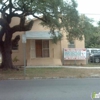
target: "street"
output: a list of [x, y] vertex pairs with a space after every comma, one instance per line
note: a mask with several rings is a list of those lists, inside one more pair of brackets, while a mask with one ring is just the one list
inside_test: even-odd
[[63, 79], [63, 78], [61, 79], [40, 79], [24, 80], [1, 80], [0, 83], [0, 100], [91, 100], [91, 93], [95, 92], [98, 93], [100, 92], [100, 79], [98, 78], [69, 78]]

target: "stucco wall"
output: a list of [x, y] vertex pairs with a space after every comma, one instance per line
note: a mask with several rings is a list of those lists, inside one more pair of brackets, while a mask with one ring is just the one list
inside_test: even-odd
[[[30, 58], [30, 40], [27, 40], [26, 47], [27, 65], [31, 66], [36, 65], [62, 65], [63, 61], [63, 48], [68, 48], [68, 40], [66, 38], [66, 33], [63, 31], [60, 32], [64, 35], [63, 36], [62, 40], [57, 43], [58, 44], [53, 44], [51, 40], [49, 42], [50, 49], [49, 47], [50, 55], [50, 57], [48, 58]], [[13, 38], [17, 35], [19, 34], [21, 38], [19, 42], [19, 49], [17, 50], [13, 50], [12, 59], [17, 56], [17, 58], [20, 60], [16, 63], [13, 64], [22, 65], [24, 64], [24, 52], [22, 40], [22, 34], [24, 34], [24, 32], [16, 32], [13, 36]], [[49, 28], [45, 27], [44, 27], [39, 23], [42, 22], [38, 20], [34, 20], [34, 24], [31, 30], [29, 31], [49, 31]], [[78, 48], [84, 48], [85, 44], [84, 46], [84, 38], [82, 41], [76, 40], [75, 41], [75, 47]], [[19, 19], [14, 18], [11, 24], [11, 28], [13, 25], [19, 24]], [[75, 62], [73, 61], [64, 61], [64, 64], [72, 64]], [[83, 64], [81, 63], [85, 64], [85, 61], [77, 61], [76, 63]]]
[[27, 56], [27, 65], [30, 66], [34, 65], [35, 66], [40, 65], [38, 66], [42, 65], [40, 66], [47, 65], [62, 65], [61, 60], [61, 51], [60, 47], [61, 49], [60, 45], [61, 47], [60, 41], [56, 44], [52, 43], [51, 39], [50, 41], [49, 39], [49, 55], [51, 56], [42, 58], [41, 57], [39, 58], [33, 57], [35, 58], [31, 58], [30, 52], [31, 42], [30, 44], [31, 40], [28, 40], [27, 43], [27, 53], [28, 51]]
[[[57, 44], [53, 44], [51, 40], [49, 42], [49, 51], [50, 57], [48, 58], [30, 58], [30, 54], [28, 53], [28, 54], [27, 58], [28, 57], [27, 61], [27, 65], [31, 66], [34, 65], [62, 65], [61, 60], [61, 45], [60, 40]], [[31, 30], [29, 31], [50, 31], [49, 28], [45, 27], [43, 27], [40, 23], [42, 22], [39, 20], [34, 20], [34, 24]], [[27, 49], [28, 48], [31, 48], [29, 47], [28, 47], [30, 44], [30, 40], [27, 44]], [[30, 51], [30, 49], [28, 49], [29, 51], [26, 52], [31, 52]]]
[[45, 27], [47, 26], [43, 27], [41, 24], [41, 21], [36, 19], [35, 21], [34, 19], [34, 23], [32, 28], [31, 31], [49, 31], [49, 28]]
[[[16, 32], [15, 34], [14, 32], [12, 39], [14, 39], [16, 35], [20, 35], [20, 40], [18, 44], [19, 44], [18, 50], [12, 50], [12, 58], [13, 60], [16, 56], [19, 61], [15, 62], [13, 62], [15, 66], [16, 65], [23, 65], [24, 64], [24, 60], [22, 59], [24, 59], [24, 55], [23, 50], [24, 52], [22, 41], [22, 34], [25, 32]], [[15, 18], [15, 16], [12, 20], [12, 24], [11, 22], [10, 27], [14, 27], [12, 26], [17, 25], [19, 24], [19, 18]]]
[[20, 38], [18, 50], [12, 50], [12, 58], [13, 60], [16, 56], [19, 61], [18, 62], [14, 62], [15, 65], [23, 65], [24, 63], [24, 47], [22, 43], [22, 37], [21, 39], [22, 35], [22, 32], [17, 32], [19, 33], [15, 33], [13, 37], [17, 36], [15, 35], [20, 35]]
[[[61, 43], [62, 55], [61, 54], [62, 58], [62, 61], [63, 65], [85, 65], [86, 64], [86, 60], [75, 60], [77, 61], [73, 60], [63, 60], [63, 48], [68, 48], [68, 43], [69, 43], [66, 36], [67, 33], [62, 30], [63, 37]], [[85, 48], [85, 40], [83, 35], [83, 40], [77, 40], [79, 39], [75, 40], [74, 39], [75, 47], [76, 48]]]

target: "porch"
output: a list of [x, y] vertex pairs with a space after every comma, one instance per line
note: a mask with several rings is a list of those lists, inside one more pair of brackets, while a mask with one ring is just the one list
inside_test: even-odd
[[56, 66], [56, 65], [60, 66], [62, 65], [61, 58], [61, 43], [59, 42], [56, 44], [52, 43], [51, 36], [48, 32], [26, 32], [23, 36], [24, 40], [22, 40], [25, 46], [26, 54], [24, 55], [26, 55], [25, 59], [27, 63], [25, 64], [28, 66]]

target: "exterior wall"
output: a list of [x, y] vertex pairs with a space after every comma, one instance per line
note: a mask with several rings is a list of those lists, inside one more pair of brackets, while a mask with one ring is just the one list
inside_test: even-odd
[[34, 19], [34, 23], [32, 29], [29, 31], [49, 31], [49, 28], [45, 27], [44, 28], [41, 24], [41, 21], [36, 19], [35, 21]]
[[85, 48], [85, 40], [83, 36], [83, 40], [75, 40], [75, 47], [78, 48]]
[[[28, 66], [47, 65], [62, 65], [64, 63], [65, 65], [69, 64], [73, 64], [76, 62], [74, 61], [64, 61], [63, 63], [63, 48], [68, 48], [68, 40], [66, 38], [66, 34], [62, 29], [61, 33], [63, 34], [63, 37], [61, 41], [60, 41], [56, 44], [52, 43], [51, 39], [50, 41], [49, 39], [49, 47], [50, 45], [49, 49], [50, 57], [46, 58], [31, 58], [30, 49], [31, 49], [30, 46], [31, 46], [30, 44], [30, 40], [28, 39], [25, 45], [26, 45], [26, 57], [27, 57], [26, 61]], [[17, 62], [13, 64], [20, 65], [24, 65], [24, 54], [23, 52], [25, 48], [24, 47], [22, 41], [22, 34], [24, 34], [24, 32], [16, 32], [15, 34], [14, 32], [13, 39], [16, 35], [20, 35], [20, 37], [21, 37], [19, 42], [19, 46], [18, 50], [13, 50], [12, 58], [13, 60], [15, 56], [16, 57], [20, 60]], [[37, 20], [34, 20], [34, 24], [31, 30], [29, 31], [49, 31], [49, 28], [45, 27], [44, 27], [41, 25], [40, 24], [41, 21]], [[76, 40], [75, 39], [75, 44], [76, 48], [84, 48], [84, 38], [82, 41]], [[19, 19], [14, 18], [11, 24], [11, 28], [14, 25], [19, 24]], [[78, 64], [85, 64], [85, 61], [77, 61]]]
[[[16, 35], [20, 35], [20, 40], [18, 44], [19, 44], [18, 50], [12, 50], [12, 61], [15, 57], [20, 61], [14, 62], [12, 63], [15, 65], [24, 65], [24, 53], [23, 52], [24, 50], [22, 42], [22, 34], [25, 32], [17, 32], [13, 34], [13, 38], [12, 38], [13, 40]], [[19, 23], [19, 19], [17, 18], [13, 18], [12, 21], [13, 22], [9, 25], [12, 27], [15, 25], [18, 25]]]
[[13, 37], [17, 36], [15, 35], [20, 35], [20, 40], [18, 44], [19, 44], [18, 50], [12, 50], [12, 58], [13, 60], [16, 56], [19, 61], [17, 62], [13, 62], [15, 66], [16, 65], [23, 65], [24, 63], [24, 47], [22, 43], [22, 39], [21, 36], [22, 38], [22, 33], [20, 31], [19, 33], [15, 33]]
[[[63, 57], [63, 48], [68, 48], [68, 43], [69, 43], [67, 39], [66, 38], [66, 34], [62, 29], [63, 37], [61, 42], [62, 56], [62, 61], [63, 65], [85, 65], [86, 64], [86, 60], [75, 60], [77, 61], [73, 60], [65, 60], [64, 62]], [[79, 41], [81, 40], [77, 40], [73, 41], [75, 42], [75, 48], [85, 48], [85, 41], [84, 43], [85, 40], [83, 36], [83, 40]]]
[[27, 56], [27, 65], [30, 66], [34, 66], [32, 65], [36, 66], [40, 66], [51, 65], [55, 66], [53, 65], [62, 65], [61, 60], [61, 52], [60, 48], [62, 47], [60, 47], [61, 45], [59, 41], [57, 44], [53, 44], [51, 40], [49, 40], [49, 54], [50, 56], [49, 57], [39, 58], [33, 57], [35, 58], [31, 58], [31, 54], [29, 53], [31, 48], [30, 49], [31, 45], [30, 44], [31, 40], [28, 40], [27, 43], [27, 47], [26, 45], [27, 49], [27, 53], [28, 51]]
[[[44, 58], [31, 58], [30, 55], [30, 48], [31, 50], [30, 45], [30, 40], [28, 39], [25, 45], [26, 45], [26, 59], [27, 57], [26, 61], [28, 66], [43, 65], [62, 65], [61, 60], [61, 56], [60, 58], [61, 54], [61, 50], [60, 47], [61, 49], [60, 45], [61, 47], [60, 40], [57, 44], [53, 44], [51, 40], [50, 39], [49, 44], [50, 50], [49, 48], [50, 57], [46, 58], [48, 57]], [[14, 62], [14, 65], [24, 65], [24, 52], [23, 54], [24, 50], [24, 47], [22, 41], [22, 37], [19, 42], [19, 46], [18, 50], [13, 50], [12, 53], [12, 58], [13, 60], [16, 56], [19, 60], [18, 62]], [[42, 27], [44, 26], [40, 25], [41, 21], [37, 20], [34, 20], [34, 24], [31, 30], [29, 31], [48, 31], [50, 30], [46, 27]], [[19, 24], [19, 19], [14, 18], [10, 26], [12, 27], [14, 25]], [[24, 35], [24, 32], [17, 32], [13, 35], [13, 39], [16, 35], [20, 35], [21, 38], [23, 33]]]
[[[33, 66], [34, 65], [35, 66], [40, 65], [44, 66], [42, 65], [62, 65], [61, 58], [61, 46], [60, 41], [56, 44], [52, 43], [51, 39], [50, 41], [49, 39], [49, 51], [50, 57], [40, 58], [32, 58], [30, 57], [30, 53], [27, 54], [27, 58], [28, 56], [27, 61], [27, 65], [29, 66]], [[42, 22], [39, 20], [34, 20], [34, 24], [31, 30], [29, 31], [49, 31], [49, 28], [45, 27], [43, 27], [40, 23]], [[27, 40], [27, 47], [26, 45], [27, 49], [27, 52], [30, 52], [30, 40]]]

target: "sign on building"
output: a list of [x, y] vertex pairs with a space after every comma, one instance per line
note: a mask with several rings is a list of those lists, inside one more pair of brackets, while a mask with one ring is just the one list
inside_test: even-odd
[[64, 47], [64, 60], [86, 60], [86, 49], [84, 48], [85, 49], [72, 48], [67, 48], [65, 49]]

